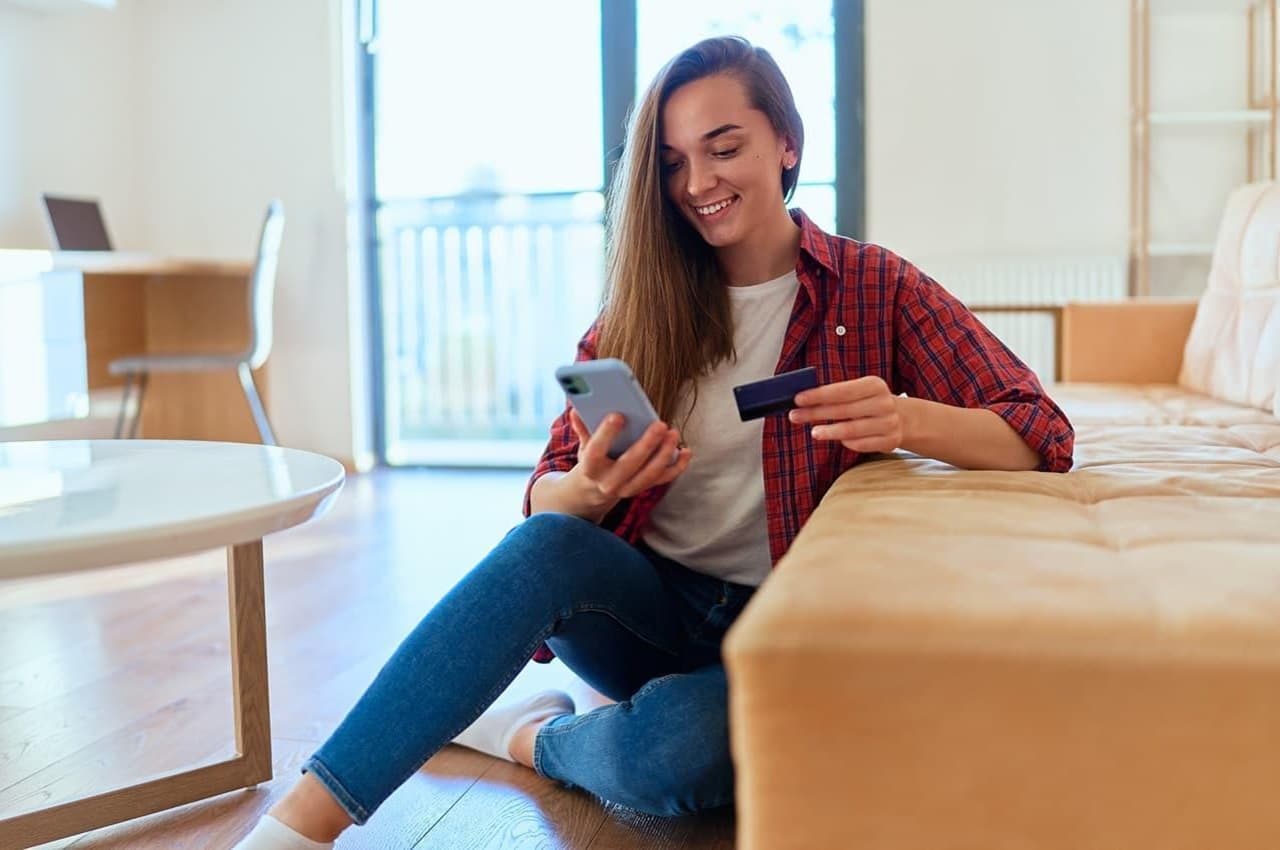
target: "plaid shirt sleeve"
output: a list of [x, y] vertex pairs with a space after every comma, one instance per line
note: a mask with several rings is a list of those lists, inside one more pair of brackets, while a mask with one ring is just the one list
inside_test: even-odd
[[998, 414], [1040, 455], [1039, 471], [1067, 472], [1071, 467], [1075, 431], [1064, 413], [1048, 396], [1034, 373], [950, 292], [903, 259], [899, 274], [895, 315], [895, 372], [900, 385], [893, 391], [965, 408], [986, 408]]
[[[566, 400], [565, 408], [551, 424], [549, 440], [525, 488], [522, 512], [525, 519], [531, 515], [531, 493], [534, 484], [539, 477], [551, 471], [568, 472], [577, 464], [578, 441], [569, 419], [570, 406]], [[595, 359], [599, 320], [597, 319], [578, 342], [575, 362]]]

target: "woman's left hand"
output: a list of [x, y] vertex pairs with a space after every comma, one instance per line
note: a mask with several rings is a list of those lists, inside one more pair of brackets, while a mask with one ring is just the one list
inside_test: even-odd
[[891, 452], [901, 447], [904, 441], [905, 424], [902, 413], [902, 399], [894, 395], [884, 380], [874, 375], [820, 386], [801, 392], [794, 399], [798, 407], [788, 412], [791, 423], [831, 422], [814, 426], [810, 432], [815, 439], [839, 440], [846, 448], [860, 453]]

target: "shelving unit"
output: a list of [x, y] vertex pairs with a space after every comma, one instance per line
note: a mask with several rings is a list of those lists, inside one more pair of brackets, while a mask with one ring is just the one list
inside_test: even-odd
[[[1150, 261], [1152, 257], [1210, 257], [1214, 248], [1211, 242], [1153, 242], [1151, 236], [1151, 129], [1156, 127], [1197, 126], [1237, 126], [1244, 130], [1244, 154], [1248, 181], [1276, 178], [1277, 122], [1280, 115], [1276, 93], [1277, 0], [1130, 0], [1130, 84], [1131, 106], [1130, 139], [1130, 255], [1129, 286], [1131, 296], [1150, 295]], [[1246, 74], [1247, 84], [1246, 109], [1151, 111], [1151, 21], [1153, 13], [1219, 12], [1240, 14], [1247, 28]]]

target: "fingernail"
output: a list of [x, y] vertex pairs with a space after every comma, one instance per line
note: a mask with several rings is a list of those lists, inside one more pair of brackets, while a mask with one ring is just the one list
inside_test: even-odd
[[798, 411], [792, 410], [789, 414], [790, 421], [794, 422], [798, 421]]

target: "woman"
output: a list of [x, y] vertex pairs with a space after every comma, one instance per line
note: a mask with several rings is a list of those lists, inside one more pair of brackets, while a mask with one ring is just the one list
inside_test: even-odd
[[[420, 622], [337, 730], [304, 767], [305, 775], [241, 847], [323, 847], [349, 825], [364, 822], [393, 790], [450, 740], [532, 767], [547, 778], [650, 813], [670, 815], [730, 804], [733, 792], [721, 638], [837, 476], [868, 454], [903, 449], [969, 468], [1064, 471], [1071, 466], [1072, 427], [1027, 368], [943, 288], [902, 259], [879, 247], [826, 234], [786, 202], [797, 183], [805, 136], [789, 87], [768, 53], [736, 37], [705, 40], [677, 56], [658, 74], [630, 117], [626, 149], [611, 195], [606, 298], [600, 315], [579, 344], [578, 358], [618, 357], [629, 363], [663, 419], [614, 462], [604, 452], [620, 425], [608, 420], [592, 435], [569, 408], [553, 422], [550, 442], [526, 489], [523, 521]], [[529, 660], [548, 661], [554, 655], [614, 703], [583, 714], [558, 690], [496, 708], [490, 705]], [[820, 386], [800, 394], [790, 414], [741, 423], [731, 387], [808, 365], [817, 367]]]

